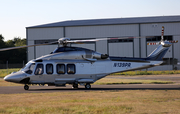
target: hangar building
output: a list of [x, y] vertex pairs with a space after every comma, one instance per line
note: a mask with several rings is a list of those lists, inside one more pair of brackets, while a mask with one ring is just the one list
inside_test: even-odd
[[[160, 41], [161, 33], [161, 27], [164, 26], [166, 31], [164, 33], [165, 39], [172, 40], [180, 40], [180, 16], [158, 16], [156, 17], [147, 17], [125, 18], [99, 19], [81, 20], [75, 20], [65, 21], [53, 23], [34, 26], [27, 27], [26, 29], [27, 45], [30, 45], [48, 42], [56, 41], [60, 38], [65, 37], [72, 39], [88, 39], [105, 38], [128, 37], [146, 37], [144, 38], [129, 39], [117, 40], [105, 41], [91, 42], [87, 44], [72, 44], [73, 46], [77, 46], [88, 48], [104, 54], [109, 54], [110, 56], [133, 57], [147, 57], [158, 45], [152, 45], [150, 46], [146, 43], [152, 42], [156, 42]], [[172, 45], [169, 50], [166, 54], [164, 58], [168, 61], [166, 65], [155, 67], [147, 70], [165, 70], [180, 69], [180, 66], [176, 65], [173, 60], [180, 61], [180, 41], [177, 43]], [[45, 46], [37, 46], [28, 48], [28, 61], [44, 55], [48, 54], [54, 50], [58, 45], [47, 45]], [[148, 36], [155, 36], [151, 38]]]

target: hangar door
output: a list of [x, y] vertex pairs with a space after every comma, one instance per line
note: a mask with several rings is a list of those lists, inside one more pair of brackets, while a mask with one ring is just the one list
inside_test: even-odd
[[[36, 58], [49, 54], [55, 50], [58, 46], [57, 44], [52, 44], [54, 45], [50, 45], [38, 46], [33, 47], [35, 48], [34, 51], [34, 58]], [[56, 40], [51, 39], [53, 40], [36, 40], [35, 39], [34, 44], [42, 44], [52, 42], [58, 41], [55, 39]]]
[[107, 53], [111, 56], [115, 56], [126, 57], [133, 57], [133, 39], [126, 39], [124, 40], [112, 40], [108, 41], [108, 45], [109, 49], [108, 52], [110, 53]]
[[35, 53], [36, 55], [35, 56], [36, 58], [49, 54], [55, 50], [58, 46], [59, 45], [48, 45], [44, 46], [36, 46], [35, 49], [36, 52]]
[[[95, 47], [95, 42], [93, 41], [91, 42], [84, 42], [83, 44], [83, 42], [80, 44], [71, 44], [72, 47], [80, 47], [90, 49], [95, 51], [96, 47], [95, 49], [96, 45]], [[89, 38], [88, 39], [86, 38], [87, 39], [84, 38], [82, 39], [71, 39], [74, 40], [88, 40]], [[92, 39], [91, 37], [90, 39]]]
[[95, 50], [95, 43], [90, 43], [86, 44], [71, 44], [72, 47], [80, 47], [89, 49], [94, 50]]

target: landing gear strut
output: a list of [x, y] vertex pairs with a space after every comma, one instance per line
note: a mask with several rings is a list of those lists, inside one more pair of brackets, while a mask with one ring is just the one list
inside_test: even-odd
[[73, 88], [76, 89], [78, 89], [78, 84], [73, 84]]
[[91, 87], [92, 86], [88, 83], [86, 83], [85, 87], [86, 89], [90, 89]]
[[27, 86], [26, 84], [24, 87], [25, 90], [28, 90], [29, 88], [28, 84]]

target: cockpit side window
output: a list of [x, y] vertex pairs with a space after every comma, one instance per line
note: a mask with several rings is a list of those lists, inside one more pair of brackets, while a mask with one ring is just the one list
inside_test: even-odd
[[35, 66], [35, 63], [33, 63], [28, 67], [30, 68], [26, 71], [24, 71], [28, 74], [32, 74]]
[[29, 68], [29, 70], [33, 71], [35, 66], [35, 63], [31, 64], [31, 66]]
[[42, 75], [44, 71], [43, 66], [43, 64], [38, 64], [35, 71], [35, 75]]
[[46, 67], [46, 73], [49, 74], [53, 74], [53, 65], [51, 64], [47, 64]]

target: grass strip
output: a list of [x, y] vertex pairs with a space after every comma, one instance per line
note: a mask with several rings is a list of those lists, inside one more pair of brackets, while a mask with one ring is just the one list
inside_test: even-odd
[[15, 94], [0, 94], [0, 113], [16, 113], [18, 114], [29, 113], [40, 114], [38, 113], [49, 114], [78, 114], [107, 114], [111, 113], [116, 114], [120, 114], [118, 113], [125, 114], [129, 113], [138, 114], [178, 114], [180, 111], [180, 91], [178, 90], [122, 90], [111, 91], [93, 91], [85, 92], [87, 91], [81, 92], [82, 91], [76, 92], [69, 92], [47, 93], [37, 93]]
[[106, 85], [121, 84], [172, 84], [175, 82], [169, 81], [155, 80], [140, 80], [126, 79], [116, 79], [108, 78], [104, 78], [102, 79], [101, 79], [95, 82], [94, 84], [97, 85]]
[[173, 74], [180, 74], [180, 70], [170, 70], [166, 71], [131, 71], [119, 73], [110, 74], [113, 75], [126, 75], [130, 76], [143, 75], [160, 75]]
[[13, 72], [19, 71], [21, 69], [19, 68], [15, 68], [11, 69], [0, 69], [0, 78], [2, 78], [7, 75], [12, 73]]

